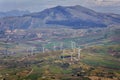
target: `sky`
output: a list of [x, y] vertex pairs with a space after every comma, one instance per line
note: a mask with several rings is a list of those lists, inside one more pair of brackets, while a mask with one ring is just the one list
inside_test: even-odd
[[110, 13], [115, 13], [120, 14], [120, 0], [0, 0], [0, 11], [3, 12], [13, 10], [29, 10], [31, 12], [39, 12], [47, 8], [54, 7], [59, 5], [64, 6], [69, 6], [80, 5], [86, 7], [87, 7], [94, 10], [99, 12]]

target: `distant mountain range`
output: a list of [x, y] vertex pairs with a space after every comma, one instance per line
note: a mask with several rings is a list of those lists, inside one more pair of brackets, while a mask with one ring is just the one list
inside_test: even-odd
[[120, 25], [120, 15], [116, 14], [109, 14], [103, 13], [99, 13], [87, 8], [77, 5], [75, 6], [66, 6], [68, 7], [62, 6], [58, 6], [51, 8], [46, 9], [40, 12], [34, 13], [26, 14], [22, 16], [16, 17], [9, 17], [1, 18], [0, 21], [0, 28], [3, 29], [23, 29], [36, 28], [43, 27], [60, 26], [58, 27], [63, 26], [77, 29], [80, 28], [87, 28], [102, 27], [106, 27], [110, 25]]
[[0, 12], [0, 18], [6, 17], [17, 16], [22, 16], [26, 14], [30, 14], [30, 12], [28, 11], [22, 11], [16, 10], [12, 10], [10, 11], [4, 12]]

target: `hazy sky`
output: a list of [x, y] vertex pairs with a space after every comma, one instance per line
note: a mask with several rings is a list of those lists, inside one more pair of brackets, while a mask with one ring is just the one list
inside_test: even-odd
[[97, 11], [102, 12], [118, 13], [120, 14], [120, 0], [0, 0], [0, 11], [4, 11], [17, 10], [15, 9], [22, 10], [28, 10], [32, 12], [38, 12], [46, 8], [53, 7], [59, 5], [69, 6], [74, 5], [80, 5], [86, 7], [88, 7]]

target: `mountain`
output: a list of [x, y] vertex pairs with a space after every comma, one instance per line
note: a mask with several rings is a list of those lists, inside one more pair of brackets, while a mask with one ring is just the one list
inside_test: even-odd
[[16, 16], [20, 16], [31, 13], [28, 11], [22, 11], [16, 10], [12, 10], [10, 11], [4, 12], [0, 12], [0, 18], [5, 17]]
[[119, 25], [120, 23], [120, 15], [116, 14], [109, 14], [103, 13], [99, 13], [90, 9], [77, 5], [75, 6], [66, 6], [68, 7], [62, 6], [58, 6], [51, 8], [46, 9], [40, 12], [34, 13], [29, 14], [17, 17], [8, 17], [0, 19], [0, 28], [9, 29], [22, 29], [35, 28], [51, 26], [56, 26], [58, 25], [64, 27], [62, 26], [73, 28], [87, 28], [102, 27], [106, 27], [112, 25]]

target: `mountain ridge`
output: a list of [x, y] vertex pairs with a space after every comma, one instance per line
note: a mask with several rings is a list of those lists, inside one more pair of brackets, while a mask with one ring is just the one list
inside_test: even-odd
[[30, 14], [30, 12], [26, 10], [25, 11], [15, 10], [10, 10], [12, 11], [0, 12], [0, 18], [7, 17], [22, 16], [26, 14]]
[[80, 29], [81, 28], [87, 28], [102, 27], [106, 27], [112, 25], [119, 25], [120, 23], [120, 15], [116, 14], [112, 14], [100, 13], [90, 9], [77, 5], [75, 6], [58, 6], [51, 8], [46, 9], [40, 12], [32, 13], [25, 15], [24, 15], [20, 17], [1, 18], [0, 21], [0, 28], [11, 29], [11, 27], [14, 27], [14, 29], [25, 29], [34, 28], [38, 27], [36, 28], [47, 26], [56, 26], [56, 25], [69, 27], [70, 28]]

